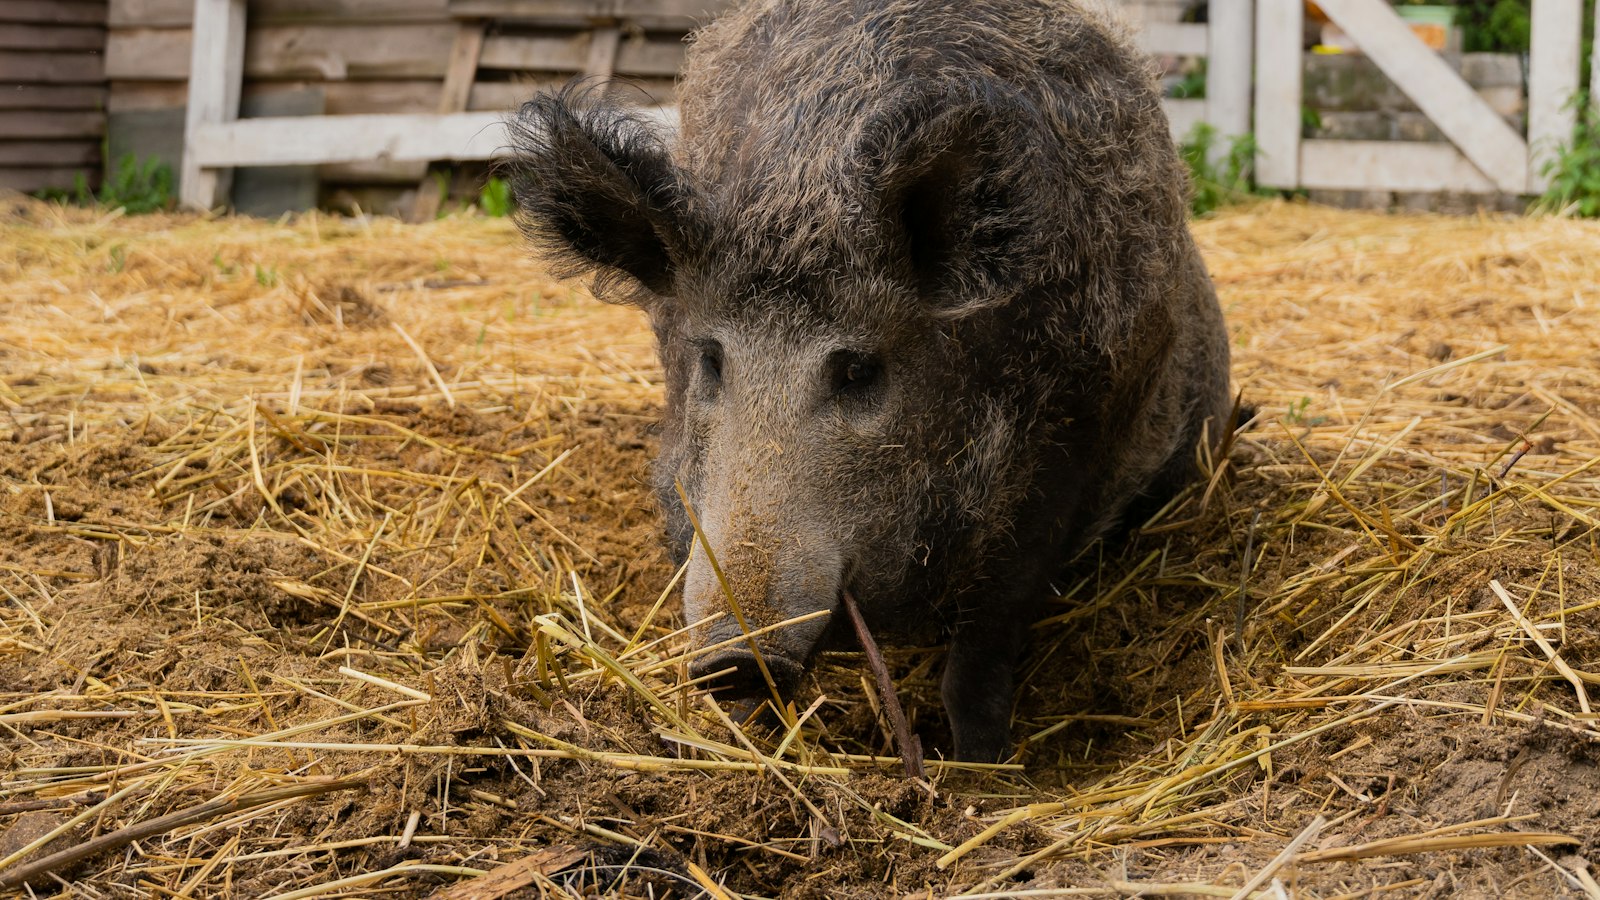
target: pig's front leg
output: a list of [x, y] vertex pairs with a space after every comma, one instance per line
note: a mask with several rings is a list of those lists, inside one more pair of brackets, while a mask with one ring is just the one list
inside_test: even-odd
[[951, 636], [941, 687], [942, 698], [953, 733], [955, 759], [974, 762], [1003, 762], [1011, 753], [1010, 729], [1016, 668], [1020, 663], [1032, 617], [1028, 613], [1028, 603], [1015, 602], [972, 611]]

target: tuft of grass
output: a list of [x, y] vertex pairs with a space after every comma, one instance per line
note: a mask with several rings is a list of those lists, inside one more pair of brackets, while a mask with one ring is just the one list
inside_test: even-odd
[[154, 155], [141, 160], [132, 153], [124, 155], [108, 168], [106, 176], [98, 193], [91, 190], [85, 177], [80, 173], [75, 179], [75, 186], [71, 192], [58, 191], [42, 193], [43, 198], [73, 203], [80, 206], [122, 210], [129, 214], [144, 214], [170, 209], [174, 202], [174, 179], [171, 167]]
[[1189, 168], [1192, 186], [1190, 202], [1191, 214], [1197, 217], [1208, 215], [1224, 207], [1273, 194], [1256, 186], [1254, 180], [1253, 163], [1257, 145], [1253, 134], [1244, 134], [1228, 140], [1225, 153], [1217, 153], [1222, 138], [1215, 127], [1204, 121], [1196, 124], [1179, 147], [1181, 157]]
[[1543, 174], [1550, 178], [1550, 184], [1533, 206], [1533, 211], [1585, 218], [1600, 218], [1600, 114], [1590, 108], [1586, 96], [1580, 93], [1573, 101], [1580, 113], [1571, 141], [1560, 148], [1555, 156], [1544, 166]]
[[505, 178], [491, 176], [486, 182], [480, 192], [478, 206], [486, 215], [499, 218], [509, 216], [514, 209], [514, 200], [509, 183]]

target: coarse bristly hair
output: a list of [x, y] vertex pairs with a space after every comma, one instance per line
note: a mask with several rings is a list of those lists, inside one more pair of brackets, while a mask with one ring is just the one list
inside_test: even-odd
[[685, 558], [693, 535], [681, 488], [726, 576], [726, 587], [697, 554], [685, 575], [685, 612], [703, 646], [738, 636], [723, 591], [732, 591], [748, 627], [775, 626], [761, 641], [760, 680], [750, 650], [734, 649], [698, 659], [690, 670], [751, 693], [769, 676], [789, 689], [831, 634], [825, 622], [775, 627], [793, 616], [834, 609], [841, 590], [852, 590], [873, 628], [903, 632], [929, 622], [951, 641], [942, 687], [959, 757], [993, 760], [1005, 752], [1013, 673], [1031, 611], [1064, 559], [1121, 523], [1136, 522], [1193, 478], [1196, 442], [1220, 439], [1229, 409], [1227, 337], [1214, 293], [1186, 223], [1185, 180], [1148, 62], [1096, 16], [1067, 0], [750, 0], [697, 34], [680, 85], [682, 129], [671, 147], [644, 119], [581, 87], [538, 96], [511, 123], [515, 154], [510, 166], [523, 230], [569, 274], [593, 273], [598, 294], [646, 308], [661, 349], [667, 404], [655, 480], [674, 549]]
[[536, 250], [550, 260], [560, 278], [593, 273], [595, 296], [629, 302], [645, 302], [637, 287], [656, 292], [669, 291], [670, 277], [666, 262], [686, 241], [679, 213], [685, 191], [664, 140], [646, 120], [624, 107], [603, 104], [604, 83], [576, 81], [554, 93], [535, 95], [505, 124], [514, 154], [501, 168], [510, 178], [516, 203], [515, 222]]

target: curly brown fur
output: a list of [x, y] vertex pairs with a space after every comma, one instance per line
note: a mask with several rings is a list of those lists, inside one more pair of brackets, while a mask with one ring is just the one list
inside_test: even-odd
[[[1031, 611], [1059, 564], [1123, 519], [1131, 505], [1162, 501], [1192, 477], [1193, 448], [1209, 422], [1214, 438], [1227, 414], [1227, 344], [1218, 305], [1185, 221], [1185, 180], [1146, 63], [1097, 19], [1064, 0], [757, 0], [704, 30], [691, 48], [681, 88], [683, 132], [671, 151], [626, 114], [570, 92], [537, 98], [520, 112], [516, 184], [524, 228], [568, 266], [598, 274], [596, 289], [649, 310], [666, 372], [668, 405], [656, 478], [674, 548], [687, 556], [693, 536], [675, 486], [682, 485], [752, 628], [835, 606], [842, 587], [853, 589], [874, 630], [909, 632], [930, 621], [951, 640], [943, 691], [959, 757], [991, 760], [1006, 753], [1013, 673]], [[696, 550], [686, 579], [685, 610], [703, 644], [738, 634], [704, 553]], [[761, 641], [764, 657], [785, 689], [833, 629], [822, 621], [784, 627]], [[739, 650], [699, 662], [697, 675], [732, 666], [722, 685], [736, 692], [761, 693], [751, 653]]]

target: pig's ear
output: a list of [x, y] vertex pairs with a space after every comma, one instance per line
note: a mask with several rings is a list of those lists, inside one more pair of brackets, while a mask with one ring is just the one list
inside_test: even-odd
[[538, 95], [507, 122], [513, 156], [502, 165], [514, 192], [517, 224], [536, 249], [553, 260], [561, 277], [593, 274], [593, 291], [601, 298], [646, 305], [655, 297], [671, 295], [678, 251], [683, 246], [682, 229], [686, 190], [661, 137], [642, 119], [621, 109], [588, 102], [582, 90], [570, 87], [556, 93]]
[[1007, 105], [934, 103], [924, 107], [925, 115], [902, 113], [886, 128], [866, 133], [880, 145], [864, 147], [865, 158], [881, 161], [875, 186], [879, 223], [890, 254], [913, 281], [917, 291], [937, 314], [955, 318], [1005, 303], [1048, 274], [1050, 254], [1042, 232], [1049, 233], [1053, 216], [1043, 206], [1051, 189], [1038, 183], [1043, 173], [1029, 119]]

